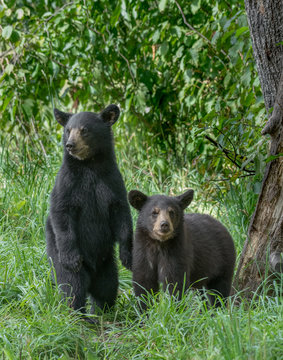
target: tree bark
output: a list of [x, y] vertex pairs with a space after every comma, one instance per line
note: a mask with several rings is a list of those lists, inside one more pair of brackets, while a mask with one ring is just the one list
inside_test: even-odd
[[248, 236], [243, 249], [234, 283], [234, 287], [238, 290], [244, 290], [247, 296], [251, 295], [262, 283], [268, 274], [275, 271], [282, 272], [283, 268], [282, 260], [283, 246], [283, 157], [277, 155], [283, 152], [283, 48], [282, 44], [283, 40], [283, 0], [245, 0], [245, 4], [252, 42], [253, 50], [265, 103], [267, 113], [270, 117], [267, 123], [262, 132], [263, 135], [270, 134], [270, 156], [278, 156], [273, 160], [267, 163], [263, 179], [262, 186], [255, 211], [251, 219], [248, 231]]

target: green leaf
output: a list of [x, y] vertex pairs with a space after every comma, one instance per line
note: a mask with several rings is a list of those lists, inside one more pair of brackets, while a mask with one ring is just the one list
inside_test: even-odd
[[7, 96], [1, 108], [1, 111], [4, 112], [6, 108], [9, 104], [14, 95], [14, 94], [9, 95], [11, 96]]
[[227, 88], [230, 82], [231, 78], [231, 72], [228, 72], [224, 79], [224, 87]]
[[248, 31], [250, 29], [247, 27], [241, 27], [241, 28], [237, 30], [235, 35], [237, 36], [235, 37], [238, 37], [243, 33]]
[[94, 44], [95, 44], [96, 36], [96, 35], [92, 30], [88, 29], [89, 38], [91, 43]]
[[251, 79], [251, 72], [249, 68], [247, 68], [243, 75], [241, 77], [241, 81], [243, 85], [248, 86], [249, 86]]
[[9, 75], [10, 75], [13, 70], [14, 66], [13, 64], [8, 64], [5, 69], [5, 73]]
[[158, 28], [154, 33], [152, 37], [153, 42], [156, 43], [157, 43], [160, 37], [160, 31]]
[[142, 89], [138, 89], [137, 93], [136, 94], [137, 105], [140, 112], [143, 113], [145, 112], [146, 102], [146, 97], [145, 93]]
[[221, 36], [221, 40], [220, 38], [222, 44], [224, 44], [226, 40], [234, 34], [234, 30], [229, 30], [231, 31], [226, 31], [222, 37]]
[[279, 157], [283, 157], [283, 153], [278, 153], [280, 154], [272, 155], [270, 156], [265, 159], [266, 164], [267, 163], [279, 158]]
[[18, 20], [22, 19], [24, 17], [24, 13], [23, 9], [19, 8], [21, 9], [17, 9], [16, 11], [16, 15]]
[[160, 1], [158, 6], [160, 11], [163, 12], [165, 9], [167, 4], [167, 0], [162, 0]]
[[31, 99], [29, 98], [27, 99], [26, 99], [22, 105], [23, 108], [27, 116], [30, 117], [32, 116], [32, 111], [34, 103], [35, 102]]
[[200, 8], [201, 5], [200, 0], [193, 0], [191, 3], [191, 10], [192, 14], [196, 14], [196, 13]]
[[246, 98], [244, 102], [244, 105], [248, 107], [249, 107], [254, 100], [255, 98], [255, 96], [253, 92], [250, 92]]
[[32, 78], [35, 78], [37, 75], [40, 68], [40, 66], [38, 62], [34, 70], [31, 75]]
[[259, 194], [262, 186], [262, 183], [260, 182], [256, 182], [253, 187], [253, 190], [255, 194]]
[[19, 210], [26, 204], [26, 200], [23, 200], [19, 202], [15, 205], [15, 209], [17, 210]]
[[131, 104], [134, 96], [133, 94], [128, 98], [126, 99], [125, 104], [126, 111], [129, 111], [131, 107]]
[[197, 98], [194, 96], [189, 96], [185, 98], [185, 102], [188, 108], [189, 108], [196, 103]]
[[0, 6], [0, 18], [2, 18], [5, 14], [5, 7], [1, 5]]
[[184, 79], [186, 83], [189, 83], [191, 80], [193, 74], [191, 69], [189, 69], [185, 71], [184, 74]]
[[217, 31], [216, 31], [213, 36], [211, 42], [213, 43], [211, 44], [216, 44], [218, 40], [221, 36], [221, 32]]
[[18, 31], [14, 30], [13, 29], [10, 39], [12, 43], [14, 43], [18, 42], [20, 39], [20, 35]]
[[190, 63], [191, 63], [196, 66], [200, 65], [199, 64], [199, 55], [200, 55], [199, 51], [198, 51], [195, 49], [191, 48], [189, 51], [189, 52], [191, 56]]
[[207, 123], [211, 121], [211, 119], [215, 118], [217, 115], [215, 111], [216, 110], [213, 110], [209, 112], [208, 111], [207, 115], [204, 116], [202, 120], [203, 122]]
[[6, 17], [10, 17], [12, 15], [12, 11], [9, 7], [8, 9], [5, 9], [5, 15]]
[[115, 9], [111, 17], [110, 22], [111, 26], [114, 26], [117, 22], [119, 18], [121, 11], [121, 4], [119, 1], [118, 4]]
[[53, 15], [51, 12], [47, 12], [42, 15], [44, 18], [48, 18]]
[[13, 31], [13, 27], [11, 25], [7, 25], [9, 26], [4, 27], [2, 31], [2, 37], [6, 40], [8, 40], [11, 36]]
[[176, 53], [176, 57], [179, 58], [183, 55], [183, 53], [184, 47], [183, 46], [179, 47], [179, 48]]
[[53, 75], [55, 77], [57, 76], [60, 70], [60, 69], [57, 63], [56, 63], [52, 61], [52, 65]]
[[176, 26], [175, 25], [174, 30], [176, 33], [179, 39], [181, 37], [182, 33], [182, 28], [178, 26]]
[[75, 44], [71, 42], [67, 42], [62, 51], [64, 52], [73, 47], [74, 45]]
[[161, 55], [165, 56], [168, 52], [169, 48], [169, 46], [168, 42], [163, 42], [160, 48], [160, 51]]

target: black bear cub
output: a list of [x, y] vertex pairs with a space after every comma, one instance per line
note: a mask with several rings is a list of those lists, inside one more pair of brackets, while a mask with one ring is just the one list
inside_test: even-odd
[[[133, 283], [135, 295], [139, 297], [149, 291], [155, 292], [159, 291], [159, 283], [162, 283], [164, 290], [168, 287], [170, 294], [181, 296], [182, 292], [191, 286], [195, 288], [211, 290], [225, 299], [230, 293], [236, 255], [233, 240], [227, 230], [220, 222], [208, 215], [195, 213], [189, 214], [184, 214], [184, 209], [192, 202], [194, 190], [189, 190], [180, 196], [172, 197], [162, 195], [148, 196], [138, 190], [131, 190], [128, 196], [130, 204], [139, 211], [133, 248]], [[209, 295], [211, 304], [220, 305], [219, 296]], [[145, 303], [141, 302], [142, 309], [146, 307]]]
[[132, 221], [124, 183], [116, 162], [111, 127], [118, 119], [120, 112], [116, 105], [110, 105], [99, 113], [84, 112], [73, 115], [55, 109], [54, 113], [57, 121], [64, 127], [63, 143], [64, 151], [63, 161], [51, 194], [50, 205], [50, 213], [47, 219], [46, 228], [47, 253], [55, 269], [57, 281], [66, 296], [71, 298], [71, 305], [74, 309], [84, 311], [87, 295], [91, 295], [93, 312], [96, 306], [103, 309], [114, 305], [118, 287], [118, 273], [115, 259], [114, 244], [117, 240], [120, 245], [120, 258], [124, 266], [131, 269], [132, 255]]

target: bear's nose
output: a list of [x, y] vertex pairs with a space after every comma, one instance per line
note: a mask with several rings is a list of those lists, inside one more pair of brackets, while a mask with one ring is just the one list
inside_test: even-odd
[[70, 141], [69, 140], [66, 144], [66, 147], [68, 151], [72, 151], [70, 150], [74, 149], [74, 143]]
[[161, 229], [161, 230], [165, 232], [169, 230], [169, 223], [166, 221], [161, 221], [160, 225]]

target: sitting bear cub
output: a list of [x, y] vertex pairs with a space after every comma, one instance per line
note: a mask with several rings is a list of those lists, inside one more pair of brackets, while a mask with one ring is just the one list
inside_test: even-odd
[[63, 143], [64, 151], [63, 162], [57, 176], [55, 184], [51, 194], [50, 207], [50, 213], [47, 220], [46, 227], [47, 254], [54, 266], [58, 283], [66, 296], [71, 298], [71, 305], [74, 309], [84, 311], [87, 293], [91, 295], [94, 312], [95, 305], [101, 308], [114, 306], [118, 287], [118, 273], [115, 259], [114, 244], [117, 240], [120, 244], [120, 258], [124, 266], [131, 269], [132, 245], [132, 221], [124, 183], [116, 162], [113, 143], [111, 126], [117, 121], [120, 111], [116, 105], [110, 105], [99, 114], [84, 112], [73, 115], [55, 109], [54, 113], [57, 121], [64, 127]]
[[[182, 290], [191, 287], [210, 290], [226, 299], [230, 293], [236, 255], [233, 241], [227, 230], [220, 222], [208, 215], [194, 213], [190, 214], [184, 214], [184, 210], [191, 202], [193, 198], [193, 190], [189, 190], [182, 195], [174, 197], [159, 195], [149, 197], [137, 190], [131, 190], [128, 196], [130, 204], [139, 211], [133, 248], [133, 283], [135, 295], [139, 297], [148, 291], [157, 292], [159, 288], [159, 283], [163, 284], [164, 291], [168, 285], [169, 294], [182, 295]], [[208, 295], [212, 304], [219, 306], [221, 302], [214, 295]], [[142, 301], [141, 305], [144, 309], [146, 306]]]

